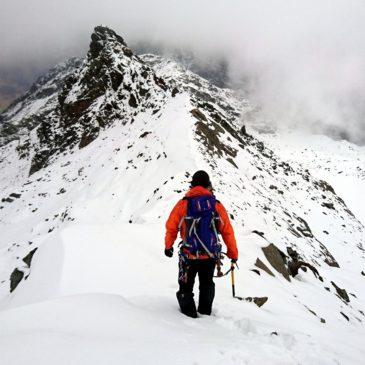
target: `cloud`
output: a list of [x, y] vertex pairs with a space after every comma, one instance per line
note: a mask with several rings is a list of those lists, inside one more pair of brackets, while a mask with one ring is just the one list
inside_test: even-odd
[[102, 0], [55, 1], [43, 0], [2, 0], [0, 18], [1, 49], [0, 60], [0, 73], [5, 70], [47, 67], [67, 57], [85, 54], [93, 27], [99, 24], [108, 25], [122, 35], [132, 47], [142, 42], [157, 45], [163, 49], [189, 50], [200, 63], [210, 67], [212, 63], [226, 61], [232, 84], [248, 91], [251, 99], [260, 105], [261, 117], [269, 120], [280, 127], [304, 127], [321, 132], [341, 133], [356, 142], [365, 143], [365, 21], [365, 3], [361, 0], [289, 0], [227, 0], [223, 1], [191, 0], [153, 0]]

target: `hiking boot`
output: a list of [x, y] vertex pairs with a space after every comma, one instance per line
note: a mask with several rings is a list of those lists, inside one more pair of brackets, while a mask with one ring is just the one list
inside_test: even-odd
[[212, 307], [213, 302], [215, 294], [215, 287], [213, 282], [211, 285], [205, 285], [200, 287], [199, 297], [199, 301], [198, 312], [201, 314], [207, 315], [211, 315]]
[[194, 298], [194, 294], [192, 293], [185, 293], [178, 291], [176, 294], [179, 305], [182, 313], [192, 318], [197, 318], [197, 312], [195, 303]]

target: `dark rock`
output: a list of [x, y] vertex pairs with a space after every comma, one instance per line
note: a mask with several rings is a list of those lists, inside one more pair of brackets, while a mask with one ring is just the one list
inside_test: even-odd
[[191, 111], [192, 115], [199, 120], [196, 124], [196, 132], [199, 137], [201, 137], [202, 143], [206, 146], [207, 150], [212, 156], [217, 155], [220, 157], [230, 157], [235, 158], [237, 155], [237, 150], [225, 144], [220, 140], [219, 135], [225, 133], [223, 128], [219, 124], [214, 124], [214, 130], [206, 123], [204, 123], [200, 118], [202, 114], [205, 119], [204, 113], [203, 115], [199, 110], [198, 113]]
[[268, 300], [268, 297], [254, 297], [253, 300], [254, 303], [259, 307], [263, 306]]
[[147, 89], [145, 89], [141, 87], [139, 90], [139, 95], [143, 97], [147, 95], [148, 95], [149, 90]]
[[21, 194], [17, 193], [12, 193], [11, 192], [10, 197], [16, 198], [20, 198], [21, 196]]
[[238, 167], [232, 158], [229, 157], [225, 159], [230, 163], [236, 168], [238, 169]]
[[178, 92], [179, 94], [179, 91], [176, 87], [172, 89], [171, 93], [172, 97], [175, 97]]
[[310, 313], [317, 317], [317, 316], [316, 312], [310, 309], [309, 307], [305, 306]]
[[336, 267], [339, 268], [340, 266], [333, 256], [323, 244], [324, 243], [320, 243], [321, 254], [325, 257], [324, 262], [328, 265], [332, 267]]
[[37, 250], [37, 248], [35, 248], [32, 250], [22, 259], [27, 265], [29, 268], [31, 265], [32, 259], [34, 254]]
[[155, 75], [154, 76], [154, 80], [156, 84], [157, 85], [162, 89], [165, 91], [167, 90], [167, 86], [164, 80], [161, 78]]
[[325, 319], [324, 318], [320, 318], [320, 322], [322, 323], [326, 323]]
[[268, 300], [268, 297], [247, 297], [243, 299], [246, 301], [251, 302], [252, 302], [256, 304], [259, 307], [263, 306]]
[[346, 290], [344, 289], [339, 288], [332, 280], [331, 283], [335, 288], [338, 295], [344, 302], [349, 303], [350, 301], [350, 299], [348, 295]]
[[79, 144], [79, 148], [81, 149], [85, 147], [95, 140], [97, 137], [97, 133], [91, 133], [87, 131], [86, 131], [82, 134], [81, 139]]
[[287, 247], [287, 252], [291, 259], [292, 259], [296, 261], [300, 259], [301, 259], [301, 258], [297, 251], [296, 251], [292, 248], [291, 247]]
[[29, 175], [31, 175], [36, 172], [38, 171], [47, 165], [50, 154], [50, 151], [48, 150], [44, 150], [37, 152], [34, 156], [31, 162], [31, 166], [30, 168]]
[[122, 37], [121, 37], [112, 30], [106, 27], [102, 26], [98, 26], [94, 28], [94, 31], [91, 37], [91, 40], [89, 52], [91, 58], [97, 58], [100, 54], [104, 47], [105, 42], [109, 40], [115, 40], [126, 47], [126, 43], [124, 41]]
[[131, 107], [136, 108], [137, 108], [138, 104], [137, 105], [137, 101], [134, 95], [132, 94], [131, 94], [128, 102]]
[[256, 274], [261, 275], [260, 271], [256, 269], [252, 269], [250, 270], [256, 273]]
[[275, 331], [274, 331], [270, 333], [272, 334], [271, 335], [279, 336], [277, 335], [279, 334]]
[[18, 285], [20, 283], [24, 276], [24, 272], [16, 268], [11, 274], [10, 279], [10, 292], [13, 292]]
[[207, 120], [204, 114], [198, 109], [193, 109], [190, 112], [196, 119], [200, 120], [207, 121]]
[[5, 198], [1, 198], [3, 199], [0, 201], [10, 203], [14, 201], [14, 200], [9, 197]]
[[[94, 101], [96, 98], [90, 99], [92, 98], [88, 99], [81, 99], [69, 104], [64, 104], [63, 112], [66, 118], [65, 120], [66, 120], [70, 125], [72, 120], [80, 118], [91, 105]], [[100, 91], [100, 95], [102, 94]]]
[[262, 248], [266, 258], [274, 269], [285, 277], [286, 280], [290, 281], [290, 278], [288, 270], [285, 264], [286, 264], [286, 257], [284, 253], [278, 249], [275, 245], [271, 243], [270, 245]]
[[335, 210], [334, 205], [333, 203], [328, 202], [324, 202], [320, 205], [329, 209]]
[[259, 235], [259, 236], [264, 238], [264, 232], [256, 231], [258, 230], [253, 230], [252, 233], [254, 233], [258, 235]]
[[140, 138], [144, 138], [149, 134], [151, 134], [151, 132], [147, 131], [143, 133], [138, 137]]
[[112, 87], [114, 91], [117, 91], [119, 87], [122, 83], [123, 81], [123, 74], [122, 74], [119, 72], [115, 71], [110, 73], [111, 83]]
[[293, 234], [295, 237], [300, 238], [301, 236], [301, 235], [297, 230], [292, 227], [289, 227], [287, 228], [289, 232]]
[[302, 235], [306, 237], [313, 238], [313, 235], [309, 226], [307, 222], [302, 218], [298, 216], [294, 215], [297, 220], [299, 221], [300, 225], [295, 228], [302, 234]]
[[306, 268], [309, 268], [318, 279], [323, 282], [323, 279], [319, 274], [318, 270], [312, 265], [303, 261], [290, 261], [288, 264], [289, 271], [291, 276], [295, 277], [298, 273], [298, 270], [301, 269], [305, 271]]
[[299, 269], [306, 270], [306, 268], [308, 268], [312, 271], [316, 278], [323, 282], [323, 279], [319, 274], [318, 270], [312, 265], [302, 260], [297, 252], [290, 247], [287, 247], [287, 252], [291, 259], [288, 263], [288, 269], [291, 276], [295, 277], [298, 273]]
[[244, 125], [243, 125], [240, 130], [240, 133], [245, 136], [249, 136], [246, 130], [246, 126]]
[[334, 194], [335, 194], [335, 192], [332, 186], [325, 181], [321, 180], [320, 180], [315, 184], [317, 185], [324, 191], [328, 191]]
[[255, 265], [256, 266], [261, 269], [263, 270], [270, 275], [274, 277], [275, 277], [275, 276], [271, 270], [258, 258], [257, 259]]
[[131, 49], [127, 47], [123, 47], [123, 53], [128, 57], [132, 57], [133, 55], [133, 53]]
[[343, 317], [348, 321], [350, 321], [349, 317], [345, 314], [342, 312], [340, 312]]

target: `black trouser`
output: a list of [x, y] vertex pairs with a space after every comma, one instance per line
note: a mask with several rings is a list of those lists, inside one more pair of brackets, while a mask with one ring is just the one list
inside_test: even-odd
[[202, 314], [210, 315], [215, 293], [215, 285], [213, 281], [213, 277], [216, 263], [215, 259], [202, 259], [190, 260], [180, 256], [179, 265], [179, 290], [177, 293], [177, 298], [182, 312], [187, 315], [195, 318], [197, 314], [194, 298], [193, 289], [196, 275], [198, 274], [199, 280], [199, 299], [198, 312]]

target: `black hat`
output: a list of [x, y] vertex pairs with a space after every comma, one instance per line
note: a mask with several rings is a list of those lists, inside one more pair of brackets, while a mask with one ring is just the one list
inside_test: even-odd
[[211, 186], [210, 178], [208, 174], [204, 171], [202, 170], [198, 170], [200, 171], [195, 172], [192, 179], [191, 184], [192, 187], [199, 186], [203, 186], [201, 187], [207, 188]]

